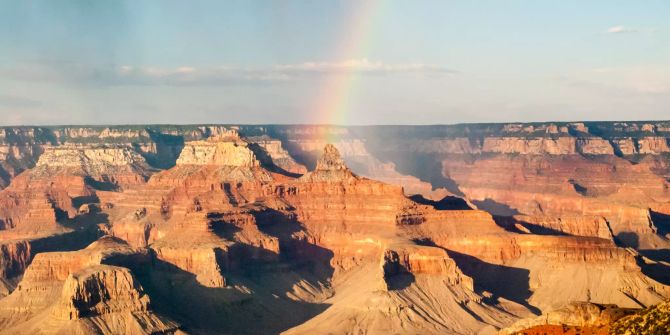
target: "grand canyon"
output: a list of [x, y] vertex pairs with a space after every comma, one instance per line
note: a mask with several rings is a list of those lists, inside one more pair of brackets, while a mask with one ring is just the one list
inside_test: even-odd
[[670, 328], [670, 122], [659, 121], [464, 124], [425, 126], [227, 125], [32, 126], [0, 127], [0, 334], [668, 334]]

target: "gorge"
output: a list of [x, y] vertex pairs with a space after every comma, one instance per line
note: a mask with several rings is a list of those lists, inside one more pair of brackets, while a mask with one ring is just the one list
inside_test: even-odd
[[566, 122], [410, 126], [196, 125], [0, 127], [0, 334], [158, 334], [510, 334], [538, 328], [560, 334], [564, 327], [607, 333], [653, 314], [667, 317], [670, 295], [670, 121]]

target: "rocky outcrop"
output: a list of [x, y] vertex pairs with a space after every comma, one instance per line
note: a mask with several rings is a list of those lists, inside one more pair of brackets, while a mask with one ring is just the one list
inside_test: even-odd
[[393, 245], [383, 251], [382, 266], [384, 273], [384, 277], [387, 278], [403, 274], [411, 274], [416, 275], [420, 274], [439, 275], [452, 285], [459, 284], [468, 289], [474, 292], [474, 286], [471, 278], [464, 275], [458, 268], [454, 260], [450, 258], [446, 251], [442, 249], [434, 247], [415, 245]]
[[667, 301], [644, 309], [628, 309], [620, 308], [615, 305], [605, 305], [583, 302], [574, 302], [558, 310], [552, 311], [536, 318], [523, 319], [506, 328], [502, 329], [498, 334], [565, 334], [582, 333], [605, 334], [651, 334], [664, 334], [670, 332], [670, 309]]
[[[569, 232], [572, 218], [581, 216], [585, 219], [596, 216], [605, 218], [614, 235], [636, 234], [638, 240], [635, 244], [653, 248], [665, 243], [658, 238], [649, 218], [648, 208], [667, 200], [669, 196], [664, 178], [654, 173], [648, 162], [636, 164], [614, 157], [602, 158], [596, 161], [576, 156], [553, 157], [533, 156], [503, 157], [499, 156], [472, 161], [465, 158], [443, 160], [443, 174], [454, 180], [462, 191], [480, 208], [488, 210], [497, 215], [510, 215], [523, 214], [532, 216], [553, 217], [554, 222], [566, 226], [550, 228], [562, 232]], [[627, 182], [634, 179], [636, 184]], [[588, 233], [582, 232], [573, 231], [578, 234]], [[597, 229], [604, 234], [604, 229]]]
[[186, 144], [182, 152], [177, 160], [177, 165], [210, 165], [223, 166], [246, 167], [253, 167], [261, 165], [245, 142], [237, 141], [226, 141], [221, 138], [216, 137], [203, 141], [190, 142]]
[[107, 334], [130, 333], [144, 334], [163, 333], [175, 333], [178, 329], [178, 325], [167, 318], [154, 314], [150, 308], [150, 300], [128, 268], [105, 264], [109, 263], [134, 267], [145, 266], [149, 263], [146, 254], [131, 248], [121, 241], [110, 237], [105, 237], [81, 251], [69, 252], [43, 253], [37, 254], [14, 292], [0, 301], [0, 322], [3, 326], [3, 332], [17, 334], [41, 333], [46, 334], [59, 334], [66, 332], [76, 334]]
[[531, 232], [539, 234], [564, 234], [576, 236], [598, 237], [603, 239], [612, 240], [613, 236], [610, 228], [604, 217], [580, 215], [555, 217], [556, 216], [531, 216], [517, 215], [513, 218]]
[[222, 273], [226, 267], [227, 250], [220, 247], [215, 247], [209, 248], [202, 246], [194, 247], [185, 245], [178, 247], [168, 245], [164, 247], [162, 243], [156, 245], [152, 248], [155, 252], [158, 260], [171, 264], [186, 272], [194, 274], [197, 282], [207, 287], [225, 287], [226, 281]]
[[149, 297], [143, 293], [141, 287], [136, 281], [128, 269], [120, 267], [105, 265], [89, 266], [79, 271], [70, 273], [63, 286], [60, 300], [52, 311], [52, 315], [60, 319], [71, 320], [76, 320], [81, 318], [121, 312], [147, 312], [149, 304]]
[[29, 263], [31, 255], [31, 248], [29, 242], [24, 240], [16, 240], [12, 241], [7, 241], [0, 243], [0, 298], [1, 298], [7, 295], [13, 290], [15, 281], [23, 272]]
[[26, 241], [4, 241], [0, 246], [0, 277], [5, 278], [9, 278], [20, 275], [27, 265], [30, 259], [30, 244]]
[[584, 328], [592, 328], [596, 329], [608, 326], [628, 314], [632, 314], [634, 310], [618, 308], [616, 305], [604, 305], [585, 302], [574, 302], [558, 310], [551, 311], [536, 318], [520, 320], [511, 326], [504, 329], [499, 332], [500, 335], [514, 334], [521, 333], [525, 330], [533, 327], [550, 325], [559, 326], [566, 326]]
[[668, 143], [668, 137], [643, 137], [638, 140], [639, 149], [638, 152], [642, 154], [659, 154], [666, 153], [670, 152], [670, 147]]
[[610, 333], [616, 335], [649, 334], [661, 334], [670, 333], [670, 302], [665, 302], [654, 306], [649, 307], [622, 318], [613, 323], [610, 327]]
[[307, 172], [307, 168], [303, 165], [295, 161], [293, 157], [285, 150], [281, 141], [276, 139], [271, 138], [265, 135], [266, 136], [249, 137], [248, 141], [257, 145], [267, 154], [269, 161], [267, 164], [271, 164], [286, 172], [297, 174], [303, 174]]
[[638, 153], [638, 144], [632, 138], [628, 137], [626, 138], [616, 138], [611, 140], [615, 149], [615, 153], [619, 153], [622, 155], [634, 155]]
[[506, 137], [490, 137], [483, 140], [482, 152], [502, 153], [535, 154], [565, 155], [570, 154], [574, 154], [576, 149], [576, 142], [575, 138], [568, 137], [548, 138], [528, 138]]
[[79, 146], [67, 145], [59, 147], [48, 148], [40, 157], [35, 168], [30, 171], [32, 179], [48, 177], [52, 178], [59, 175], [76, 176], [90, 179], [89, 184], [99, 188], [106, 188], [131, 185], [144, 183], [147, 177], [151, 174], [151, 170], [143, 157], [128, 147], [120, 146]]
[[577, 150], [579, 153], [593, 155], [614, 155], [614, 149], [612, 145], [608, 140], [600, 138], [578, 138], [576, 144]]

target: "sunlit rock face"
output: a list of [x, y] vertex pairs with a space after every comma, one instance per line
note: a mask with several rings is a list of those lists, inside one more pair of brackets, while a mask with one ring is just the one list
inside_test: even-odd
[[130, 248], [122, 241], [106, 237], [79, 251], [67, 252], [40, 253], [35, 257], [15, 291], [0, 301], [0, 318], [4, 331], [19, 334], [41, 333], [48, 334], [59, 334], [66, 331], [77, 334], [112, 334], [129, 332], [143, 334], [148, 334], [157, 332], [170, 333], [177, 331], [178, 324], [165, 317], [157, 315], [150, 310], [150, 300], [139, 283], [128, 268], [114, 265], [106, 265], [110, 263], [134, 267], [147, 263], [146, 252]]
[[220, 141], [213, 138], [206, 141], [200, 141], [190, 142], [186, 144], [176, 163], [179, 165], [208, 165], [223, 166], [250, 167], [259, 166], [259, 162], [256, 159], [252, 151], [248, 148], [246, 143], [234, 141]]
[[21, 333], [175, 333], [184, 330], [199, 333], [293, 334], [356, 333], [487, 334], [501, 330], [552, 326], [551, 320], [575, 327], [604, 327], [614, 322], [617, 311], [656, 305], [670, 297], [667, 256], [670, 215], [668, 140], [670, 124], [662, 122], [572, 123], [362, 127], [310, 126], [177, 126], [2, 128], [0, 139], [0, 260], [0, 332]]

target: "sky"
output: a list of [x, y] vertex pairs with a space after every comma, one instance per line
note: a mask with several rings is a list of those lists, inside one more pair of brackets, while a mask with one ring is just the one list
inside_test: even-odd
[[670, 119], [670, 1], [560, 0], [433, 0], [323, 0], [131, 1], [0, 0], [0, 125], [220, 123], [233, 124], [441, 124], [483, 122], [630, 120]]

